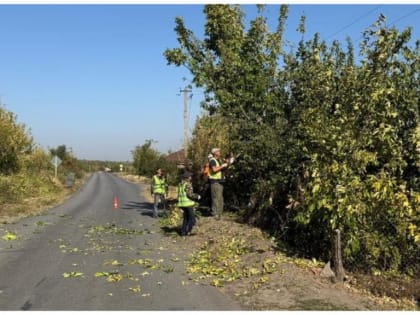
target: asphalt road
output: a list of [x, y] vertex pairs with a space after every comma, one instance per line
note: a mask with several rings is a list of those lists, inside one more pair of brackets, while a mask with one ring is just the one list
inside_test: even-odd
[[[81, 189], [63, 204], [50, 210], [47, 214], [23, 219], [13, 224], [0, 224], [0, 237], [4, 236], [8, 231], [13, 232], [19, 238], [7, 241], [0, 238], [0, 310], [240, 310], [240, 306], [216, 288], [191, 281], [186, 273], [184, 265], [185, 255], [173, 249], [173, 240], [162, 234], [158, 222], [152, 218], [151, 205], [141, 198], [141, 189], [149, 189], [149, 187], [129, 183], [111, 174], [99, 172], [92, 175]], [[114, 196], [118, 198], [119, 208], [113, 209]], [[178, 241], [189, 241], [180, 237]]]

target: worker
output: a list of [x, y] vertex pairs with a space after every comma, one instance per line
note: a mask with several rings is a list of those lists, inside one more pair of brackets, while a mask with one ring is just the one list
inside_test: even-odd
[[221, 153], [219, 148], [213, 148], [211, 151], [212, 156], [209, 163], [209, 178], [211, 194], [211, 198], [212, 202], [211, 209], [212, 215], [219, 221], [223, 212], [224, 203], [223, 194], [223, 185], [224, 181], [223, 170], [227, 168], [229, 164], [233, 163], [234, 159], [226, 160], [222, 164], [220, 160]]
[[167, 187], [166, 183], [165, 178], [161, 169], [159, 168], [156, 172], [152, 179], [151, 189], [151, 193], [154, 197], [154, 201], [153, 216], [154, 218], [158, 217], [158, 211], [159, 205], [160, 203], [165, 204], [165, 196]]
[[192, 180], [192, 173], [187, 171], [182, 175], [182, 179], [178, 187], [178, 201], [177, 205], [183, 212], [183, 221], [180, 233], [182, 236], [191, 235], [192, 229], [196, 222], [195, 217], [194, 209], [198, 204], [194, 200], [201, 200], [201, 195], [193, 193]]

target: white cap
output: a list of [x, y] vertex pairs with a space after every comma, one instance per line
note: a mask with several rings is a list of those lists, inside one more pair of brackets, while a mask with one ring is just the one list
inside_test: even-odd
[[212, 155], [213, 154], [218, 151], [220, 151], [220, 148], [213, 148], [211, 151]]

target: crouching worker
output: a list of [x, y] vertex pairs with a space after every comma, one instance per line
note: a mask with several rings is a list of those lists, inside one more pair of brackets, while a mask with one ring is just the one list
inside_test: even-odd
[[183, 236], [191, 234], [191, 231], [196, 222], [194, 211], [194, 207], [198, 204], [192, 200], [200, 200], [201, 196], [197, 194], [193, 193], [193, 189], [191, 181], [193, 175], [189, 172], [185, 172], [182, 177], [182, 180], [178, 186], [178, 201], [177, 205], [183, 212], [183, 223], [181, 229], [181, 235]]

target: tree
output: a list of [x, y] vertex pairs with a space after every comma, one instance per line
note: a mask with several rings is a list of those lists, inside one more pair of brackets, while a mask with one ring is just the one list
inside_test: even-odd
[[152, 147], [153, 139], [147, 139], [144, 144], [140, 146], [136, 146], [135, 150], [132, 151], [133, 159], [133, 165], [136, 173], [139, 175], [150, 177], [154, 175], [158, 168], [166, 169], [168, 165], [164, 156], [154, 149]]
[[[205, 38], [201, 41], [185, 27], [181, 18], [175, 18], [179, 47], [164, 51], [168, 64], [187, 67], [193, 76], [193, 83], [205, 89], [204, 107], [224, 120], [228, 130], [226, 141], [228, 150], [242, 153], [236, 164], [232, 182], [238, 184], [233, 191], [248, 220], [270, 228], [280, 237], [306, 254], [327, 259], [331, 254], [329, 245], [336, 229], [342, 230], [344, 259], [347, 266], [367, 269], [400, 270], [410, 273], [420, 272], [414, 258], [420, 254], [420, 201], [419, 172], [420, 165], [419, 76], [419, 41], [414, 50], [409, 46], [410, 30], [399, 31], [386, 27], [383, 16], [365, 32], [360, 46], [359, 61], [355, 63], [354, 48], [349, 38], [346, 50], [336, 41], [329, 48], [319, 33], [305, 41], [305, 18], [302, 17], [298, 30], [303, 36], [296, 49], [285, 53], [282, 47], [283, 30], [287, 16], [287, 6], [280, 6], [278, 26], [275, 32], [269, 32], [263, 13], [264, 6], [258, 6], [259, 13], [245, 30], [241, 8], [235, 5], [206, 5], [203, 11], [206, 15]], [[192, 153], [200, 143], [193, 143]]]
[[8, 111], [2, 107], [0, 107], [0, 174], [4, 174], [6, 175], [15, 173], [21, 168], [20, 159], [26, 154], [31, 152], [33, 145], [33, 139], [27, 130], [25, 125], [17, 122], [17, 116], [11, 112]]
[[[185, 27], [182, 18], [176, 18], [176, 30], [180, 47], [166, 50], [165, 55], [169, 64], [186, 66], [193, 75], [193, 83], [205, 89], [205, 102], [204, 107], [227, 118], [228, 131], [226, 135], [228, 145], [227, 150], [242, 153], [242, 162], [237, 163], [244, 172], [236, 173], [237, 181], [242, 183], [247, 188], [241, 190], [247, 193], [240, 198], [243, 204], [247, 204], [250, 197], [249, 191], [255, 191], [256, 185], [260, 185], [259, 193], [268, 186], [273, 187], [270, 176], [276, 170], [275, 153], [277, 147], [273, 145], [276, 140], [276, 132], [280, 132], [284, 129], [282, 114], [282, 104], [278, 102], [277, 97], [281, 92], [275, 88], [277, 62], [281, 52], [280, 45], [288, 6], [280, 6], [279, 23], [276, 32], [270, 33], [265, 19], [262, 14], [264, 6], [259, 6], [260, 15], [252, 22], [249, 30], [245, 31], [242, 11], [238, 5], [206, 5], [203, 10], [207, 17], [204, 40], [197, 39], [190, 30]], [[258, 181], [252, 180], [249, 176], [250, 169], [257, 171]], [[264, 192], [262, 196], [255, 194], [262, 204], [271, 192]], [[271, 126], [275, 122], [275, 133]], [[260, 145], [262, 139], [265, 144]], [[263, 138], [262, 133], [267, 136]]]

